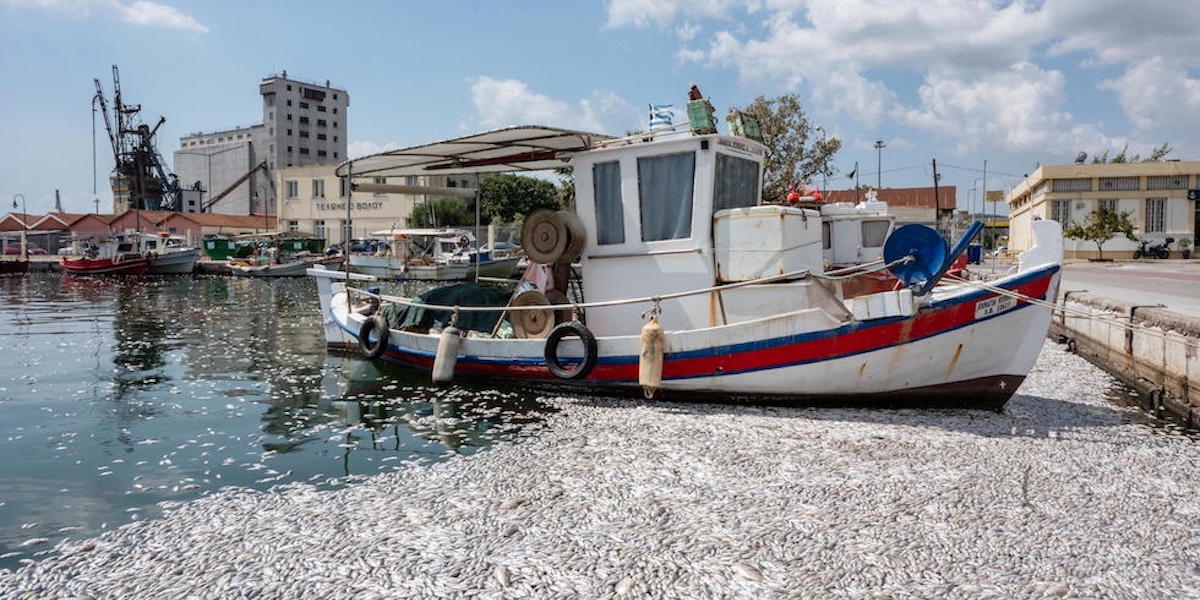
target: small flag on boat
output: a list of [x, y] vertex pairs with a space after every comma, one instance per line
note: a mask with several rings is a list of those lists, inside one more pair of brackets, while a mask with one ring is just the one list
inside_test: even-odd
[[649, 107], [649, 125], [650, 129], [666, 126], [673, 124], [674, 112], [674, 104], [651, 104]]

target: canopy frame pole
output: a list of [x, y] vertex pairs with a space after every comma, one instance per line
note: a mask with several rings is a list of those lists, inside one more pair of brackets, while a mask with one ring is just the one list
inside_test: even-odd
[[475, 282], [479, 283], [481, 255], [480, 251], [479, 232], [481, 221], [480, 215], [481, 211], [480, 205], [481, 199], [479, 174], [475, 173], [475, 225], [474, 229], [475, 245], [474, 264], [475, 262]]
[[353, 186], [353, 158], [348, 163], [346, 179], [346, 220], [343, 227], [344, 237], [342, 250], [344, 271], [346, 274], [347, 282], [349, 282], [350, 266], [351, 212]]

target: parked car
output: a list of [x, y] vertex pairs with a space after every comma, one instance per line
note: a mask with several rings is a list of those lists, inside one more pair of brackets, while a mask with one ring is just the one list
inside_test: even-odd
[[[20, 244], [16, 242], [9, 242], [4, 249], [4, 254], [9, 255], [19, 255], [21, 251], [20, 248]], [[27, 252], [31, 255], [45, 255], [46, 251], [32, 244], [27, 244]]]

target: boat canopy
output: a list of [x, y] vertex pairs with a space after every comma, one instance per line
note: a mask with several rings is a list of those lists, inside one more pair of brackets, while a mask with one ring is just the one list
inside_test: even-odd
[[545, 170], [562, 167], [568, 154], [590, 149], [599, 142], [614, 138], [608, 135], [536, 125], [524, 125], [498, 129], [409, 148], [391, 150], [345, 162], [337, 167], [337, 176], [372, 177], [469, 174]]

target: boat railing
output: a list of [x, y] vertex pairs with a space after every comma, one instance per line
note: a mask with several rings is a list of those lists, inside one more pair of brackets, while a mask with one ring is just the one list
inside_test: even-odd
[[588, 308], [610, 307], [634, 304], [651, 304], [657, 307], [660, 301], [724, 291], [755, 285], [781, 281], [813, 278], [834, 281], [850, 279], [910, 262], [915, 259], [907, 255], [889, 263], [879, 260], [852, 267], [821, 273], [814, 273], [806, 269], [739, 282], [659, 295], [603, 301], [560, 304], [513, 306], [454, 306], [430, 304], [399, 296], [388, 295], [357, 288], [347, 288], [348, 295], [377, 299], [381, 302], [403, 305], [428, 310], [458, 312], [500, 312], [577, 310]]

